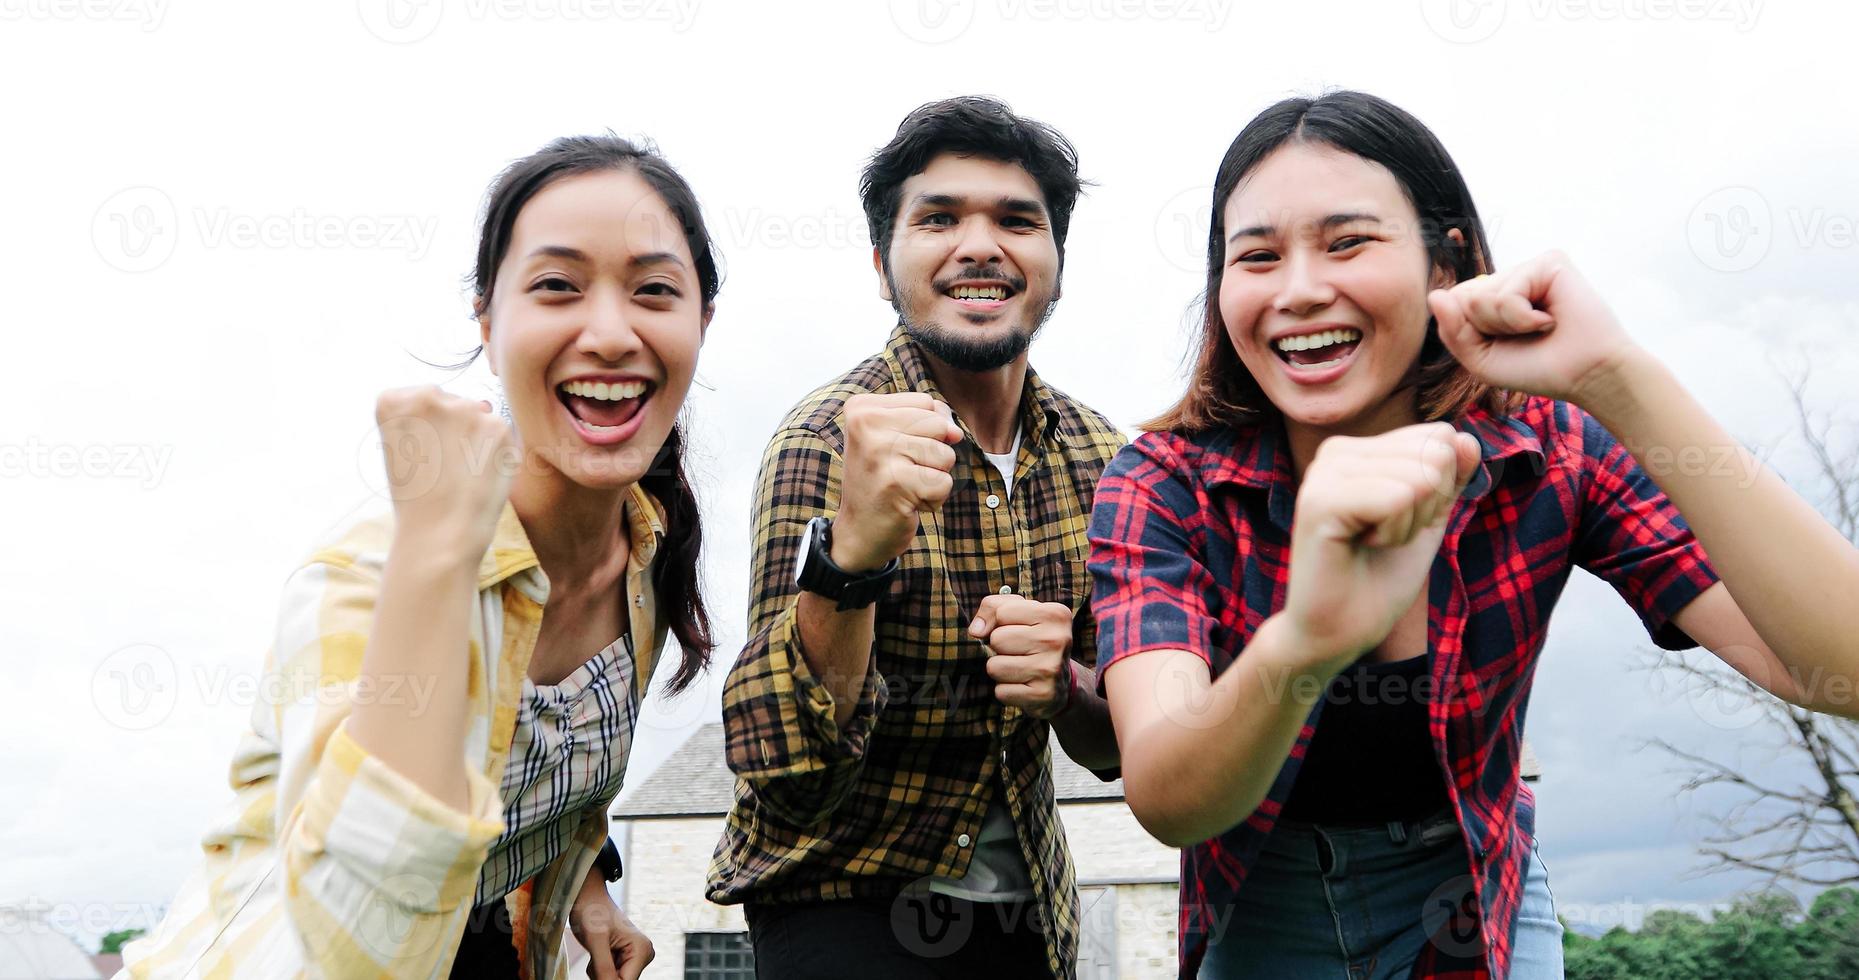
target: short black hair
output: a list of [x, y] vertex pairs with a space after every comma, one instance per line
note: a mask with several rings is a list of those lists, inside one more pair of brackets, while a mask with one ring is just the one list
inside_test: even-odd
[[860, 192], [872, 242], [878, 248], [886, 271], [889, 267], [889, 246], [905, 180], [924, 171], [934, 158], [944, 154], [981, 158], [1018, 165], [1029, 173], [1040, 188], [1049, 217], [1062, 269], [1065, 241], [1073, 208], [1084, 184], [1079, 177], [1077, 151], [1065, 137], [1049, 125], [1016, 115], [1005, 102], [986, 96], [962, 96], [920, 105], [905, 117], [892, 140], [874, 153], [861, 174]]

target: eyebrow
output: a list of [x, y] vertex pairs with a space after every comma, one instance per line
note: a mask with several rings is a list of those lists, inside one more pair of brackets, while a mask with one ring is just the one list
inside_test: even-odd
[[[1380, 223], [1379, 217], [1373, 213], [1363, 212], [1347, 212], [1332, 214], [1319, 221], [1319, 229], [1327, 229], [1340, 225], [1362, 221]], [[1228, 237], [1229, 243], [1245, 237], [1270, 237], [1277, 231], [1276, 227], [1267, 223], [1240, 228]]]
[[[530, 258], [543, 257], [554, 257], [580, 262], [589, 262], [587, 254], [578, 249], [569, 246], [553, 245], [541, 245], [528, 254]], [[684, 262], [675, 252], [659, 251], [632, 256], [628, 261], [629, 267], [637, 267], [661, 264], [668, 264], [684, 267]]]
[[[995, 208], [1007, 212], [1045, 216], [1046, 210], [1041, 202], [1031, 199], [1004, 196], [996, 199]], [[912, 209], [927, 207], [959, 208], [965, 205], [969, 199], [962, 196], [936, 193], [919, 194], [912, 202]]]

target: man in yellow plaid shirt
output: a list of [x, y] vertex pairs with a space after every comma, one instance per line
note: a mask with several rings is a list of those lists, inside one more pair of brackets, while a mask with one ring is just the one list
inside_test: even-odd
[[901, 318], [883, 351], [801, 400], [766, 449], [756, 491], [749, 638], [723, 693], [728, 761], [738, 778], [737, 801], [711, 867], [709, 898], [745, 905], [760, 978], [1074, 976], [1080, 918], [1072, 864], [1055, 806], [1048, 739], [1056, 733], [1070, 757], [1110, 778], [1118, 763], [1114, 735], [1095, 681], [1086, 531], [1096, 479], [1124, 440], [1103, 417], [1045, 383], [1028, 367], [1026, 349], [1058, 298], [1065, 236], [1080, 187], [1075, 151], [1059, 133], [987, 98], [959, 98], [919, 107], [868, 164], [861, 186], [881, 289]]

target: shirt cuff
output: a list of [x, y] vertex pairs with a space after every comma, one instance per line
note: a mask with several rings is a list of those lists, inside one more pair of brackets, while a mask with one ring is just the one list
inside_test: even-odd
[[805, 656], [796, 618], [789, 616], [778, 642], [773, 643], [771, 652], [787, 660], [788, 673], [793, 679], [795, 700], [801, 727], [822, 758], [831, 761], [862, 754], [865, 740], [876, 717], [888, 701], [886, 686], [878, 670], [875, 646], [868, 656], [867, 669], [853, 713], [842, 730], [835, 720], [836, 699], [811, 669]]
[[358, 878], [387, 891], [403, 908], [422, 913], [444, 912], [474, 898], [478, 875], [489, 848], [504, 831], [500, 791], [482, 773], [466, 768], [467, 807], [462, 811], [447, 805], [356, 743], [348, 734], [345, 721], [334, 729], [319, 762], [317, 776], [304, 801], [304, 828], [321, 841], [321, 848]]

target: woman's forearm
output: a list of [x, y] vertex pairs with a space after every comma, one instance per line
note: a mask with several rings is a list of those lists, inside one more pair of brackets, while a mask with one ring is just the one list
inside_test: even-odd
[[1071, 695], [1074, 700], [1061, 714], [1051, 720], [1051, 728], [1070, 758], [1089, 769], [1106, 770], [1119, 766], [1119, 754], [1112, 721], [1107, 704], [1096, 692], [1097, 685], [1094, 670], [1075, 663], [1070, 668], [1076, 672], [1075, 687]]
[[1214, 837], [1249, 817], [1265, 798], [1288, 757], [1311, 710], [1334, 677], [1334, 667], [1316, 666], [1307, 651], [1297, 650], [1286, 620], [1279, 614], [1264, 620], [1240, 657], [1209, 685], [1204, 664], [1192, 654], [1180, 653], [1143, 664], [1146, 655], [1134, 657], [1117, 669], [1140, 668], [1121, 685], [1112, 671], [1112, 710], [1127, 696], [1134, 706], [1148, 705], [1145, 718], [1123, 735], [1125, 712], [1118, 712], [1126, 794], [1133, 811], [1152, 834], [1170, 846], [1185, 846]]
[[362, 690], [373, 692], [431, 689], [428, 699], [372, 696], [358, 699], [347, 721], [348, 734], [367, 751], [445, 804], [463, 810], [468, 802], [463, 746], [467, 725], [468, 662], [470, 610], [476, 595], [477, 556], [464, 556], [412, 534], [397, 532], [389, 552], [371, 632], [361, 662]]
[[1584, 390], [1578, 402], [1623, 444], [1684, 516], [1734, 600], [1765, 643], [1805, 683], [1830, 673], [1851, 677], [1859, 676], [1859, 552], [1790, 487], [1733, 439], [1661, 363], [1642, 355]]

